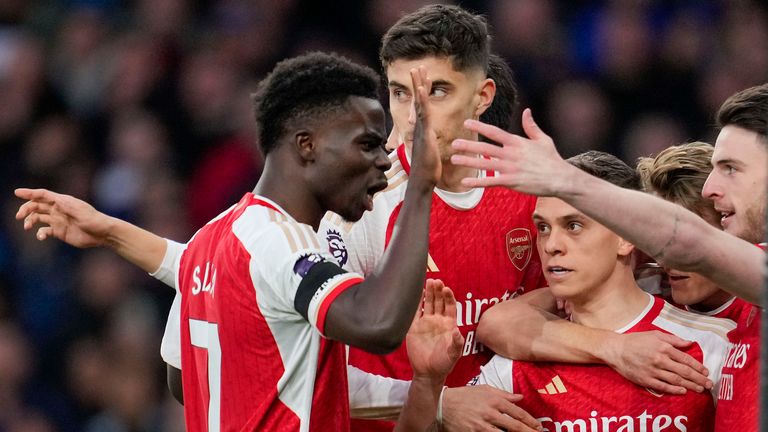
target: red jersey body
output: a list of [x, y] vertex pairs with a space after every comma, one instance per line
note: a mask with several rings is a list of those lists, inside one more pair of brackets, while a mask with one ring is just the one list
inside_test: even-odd
[[728, 334], [730, 343], [726, 360], [722, 368], [716, 415], [716, 431], [720, 432], [733, 431], [756, 431], [758, 426], [759, 370], [761, 308], [738, 298], [734, 298], [727, 306], [713, 316], [730, 319], [737, 323], [737, 328]]
[[268, 200], [247, 193], [240, 202], [198, 231], [186, 247], [178, 265], [177, 284], [181, 297], [181, 354], [185, 417], [188, 431], [344, 431], [349, 429], [349, 416], [344, 345], [321, 337], [328, 306], [344, 288], [361, 280], [357, 275], [345, 274], [328, 281], [326, 288], [318, 291], [310, 304], [307, 319], [295, 310], [294, 301], [302, 276], [295, 271], [294, 265], [303, 255], [324, 253], [311, 227], [298, 223]]
[[[433, 199], [431, 213], [427, 277], [440, 279], [453, 290], [457, 301], [457, 324], [465, 340], [464, 352], [445, 383], [449, 386], [464, 386], [494, 354], [478, 342], [475, 333], [480, 317], [484, 311], [495, 304], [544, 284], [539, 258], [535, 248], [536, 234], [532, 219], [536, 198], [504, 188], [491, 188], [471, 191], [479, 198], [463, 207], [465, 203], [455, 194], [437, 192]], [[326, 217], [319, 234], [328, 240], [331, 251], [350, 270], [366, 275], [372, 272], [384, 253], [390, 239], [403, 201], [409, 168], [404, 145], [391, 155], [393, 165], [388, 173], [389, 187], [375, 198], [373, 211], [365, 214], [359, 222], [346, 226], [340, 220]], [[413, 376], [404, 343], [399, 349], [388, 355], [374, 355], [355, 348], [349, 348], [349, 364], [369, 373], [409, 381]], [[353, 430], [379, 430], [370, 422], [358, 423], [353, 420]], [[391, 423], [381, 430], [391, 430]]]
[[[513, 361], [496, 355], [484, 368], [476, 382], [521, 394], [525, 397], [517, 404], [541, 422], [545, 431], [601, 432], [710, 431], [714, 429], [714, 394], [709, 392], [699, 393], [689, 392], [684, 395], [663, 395], [635, 385], [606, 365], [581, 365], [560, 363]], [[649, 305], [640, 316], [619, 332], [637, 332], [658, 330], [697, 342], [685, 351], [714, 372], [710, 377], [716, 382], [717, 372], [723, 361], [727, 344], [726, 333], [736, 325], [732, 322], [699, 315], [680, 310], [659, 299], [649, 296]]]

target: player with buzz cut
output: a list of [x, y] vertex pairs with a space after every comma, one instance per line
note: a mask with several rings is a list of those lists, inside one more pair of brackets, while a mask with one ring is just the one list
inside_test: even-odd
[[[570, 320], [588, 327], [607, 329], [620, 334], [654, 330], [675, 335], [695, 342], [685, 351], [707, 366], [711, 373], [711, 379], [716, 382], [725, 356], [728, 332], [735, 328], [734, 322], [683, 311], [641, 290], [633, 276], [633, 245], [558, 198], [543, 197], [538, 199], [533, 219], [538, 231], [538, 249], [549, 287], [530, 294], [541, 307], [553, 307], [557, 299], [565, 300], [570, 306]], [[519, 405], [537, 418], [546, 431], [568, 430], [590, 432], [635, 431], [705, 431], [714, 429], [714, 392], [690, 392], [680, 395], [664, 395], [631, 383], [608, 366], [544, 362], [514, 361], [497, 355], [484, 367], [475, 384], [487, 384], [524, 395]], [[639, 178], [636, 171], [608, 153], [590, 151], [567, 160], [574, 166], [623, 188], [639, 189]]]
[[385, 171], [391, 166], [383, 147], [385, 141], [384, 112], [378, 100], [378, 78], [374, 72], [336, 55], [313, 53], [280, 62], [260, 85], [255, 100], [261, 147], [267, 163], [254, 191], [200, 229], [187, 244], [180, 245], [99, 212], [78, 199], [44, 190], [17, 189], [16, 195], [27, 200], [16, 215], [29, 230], [39, 223], [38, 240], [55, 237], [78, 247], [104, 246], [178, 289], [178, 325], [168, 325], [180, 348], [185, 420], [188, 431], [349, 431], [345, 344], [381, 353], [391, 351], [401, 343], [418, 307], [424, 282], [430, 202], [441, 167], [434, 138], [428, 131], [428, 109], [420, 102], [428, 96], [430, 85], [423, 70], [409, 71], [416, 93], [418, 119], [414, 143], [412, 175], [388, 258], [364, 280], [360, 275], [343, 271], [321, 245], [314, 232], [326, 211], [331, 210], [353, 221], [372, 207], [372, 195], [386, 186]]

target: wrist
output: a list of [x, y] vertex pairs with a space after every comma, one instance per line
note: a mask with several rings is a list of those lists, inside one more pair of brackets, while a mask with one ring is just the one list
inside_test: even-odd
[[620, 344], [620, 335], [613, 332], [606, 332], [606, 334], [596, 346], [594, 350], [593, 355], [596, 359], [599, 362], [612, 367], [617, 363], [617, 354], [619, 351], [618, 347]]

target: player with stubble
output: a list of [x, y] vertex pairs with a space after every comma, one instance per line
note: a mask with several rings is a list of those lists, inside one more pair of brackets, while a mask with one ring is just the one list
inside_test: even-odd
[[[314, 53], [281, 62], [260, 85], [255, 100], [261, 147], [266, 159], [264, 171], [254, 190], [202, 228], [183, 246], [101, 213], [83, 201], [46, 190], [17, 189], [16, 195], [27, 200], [16, 215], [28, 230], [39, 224], [37, 239], [58, 238], [76, 247], [106, 247], [179, 290], [179, 325], [169, 327], [178, 332], [186, 426], [188, 431], [278, 430], [285, 431], [349, 430], [349, 415], [346, 379], [345, 344], [380, 353], [391, 351], [401, 343], [418, 307], [424, 283], [432, 189], [440, 176], [440, 163], [433, 135], [429, 134], [427, 109], [419, 102], [429, 93], [430, 84], [423, 70], [409, 70], [418, 105], [411, 180], [387, 260], [366, 279], [341, 269], [314, 235], [324, 213], [331, 210], [353, 221], [372, 207], [372, 196], [386, 186], [385, 172], [391, 165], [385, 151], [384, 112], [378, 100], [378, 78], [373, 71], [334, 55]], [[434, 394], [439, 378], [428, 386]]]
[[[393, 165], [387, 174], [389, 187], [374, 197], [375, 209], [353, 225], [334, 214], [326, 217], [319, 232], [344, 268], [367, 275], [386, 258], [395, 224], [399, 219], [404, 192], [411, 180], [411, 163], [415, 121], [414, 88], [409, 77], [409, 69], [423, 67], [433, 84], [429, 98], [431, 128], [437, 139], [443, 166], [433, 198], [428, 258], [423, 263], [428, 277], [440, 279], [454, 291], [457, 301], [459, 328], [465, 339], [463, 354], [447, 381], [448, 386], [463, 386], [493, 354], [477, 342], [474, 333], [481, 314], [493, 305], [541, 284], [541, 273], [534, 247], [535, 235], [530, 217], [535, 201], [533, 197], [503, 189], [489, 190], [465, 188], [459, 182], [468, 175], [486, 176], [494, 174], [450, 165], [451, 143], [456, 138], [478, 138], [461, 127], [464, 118], [479, 118], [492, 104], [496, 90], [494, 81], [487, 77], [490, 41], [485, 20], [456, 6], [430, 5], [403, 17], [383, 36], [380, 57], [386, 75], [391, 113], [400, 144], [390, 156]], [[353, 348], [349, 351], [350, 382], [353, 416], [393, 416], [402, 404], [411, 372], [406, 351], [404, 347], [386, 356], [373, 355]], [[492, 399], [498, 418], [505, 420], [502, 425], [511, 429], [519, 416], [529, 423], [528, 430], [536, 426], [532, 418], [514, 406], [515, 396], [487, 389], [469, 389], [477, 398]], [[392, 430], [392, 422], [353, 421], [353, 430]], [[395, 385], [378, 377], [404, 380]]]

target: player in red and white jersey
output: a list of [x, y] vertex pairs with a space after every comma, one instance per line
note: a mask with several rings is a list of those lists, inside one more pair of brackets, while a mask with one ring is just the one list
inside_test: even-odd
[[[458, 323], [465, 340], [463, 355], [446, 382], [450, 386], [463, 386], [490, 357], [491, 353], [476, 341], [475, 328], [482, 313], [493, 305], [520, 293], [540, 286], [542, 279], [534, 244], [535, 236], [530, 218], [535, 198], [503, 189], [471, 189], [459, 187], [457, 180], [468, 174], [468, 170], [458, 169], [447, 162], [451, 154], [450, 143], [456, 136], [477, 137], [463, 130], [462, 123], [467, 116], [478, 118], [492, 103], [496, 89], [494, 81], [488, 78], [489, 38], [485, 20], [456, 6], [430, 5], [403, 17], [383, 37], [380, 55], [387, 77], [390, 99], [390, 109], [401, 145], [390, 156], [393, 166], [388, 173], [388, 188], [376, 196], [374, 210], [352, 226], [337, 216], [326, 217], [318, 233], [327, 240], [331, 251], [347, 269], [366, 275], [384, 259], [411, 175], [409, 161], [414, 132], [413, 99], [414, 90], [408, 78], [408, 70], [420, 65], [425, 67], [434, 84], [429, 103], [433, 109], [431, 122], [438, 140], [443, 161], [442, 175], [436, 189], [431, 212], [429, 255], [425, 265], [429, 277], [442, 279], [455, 293], [458, 304]], [[385, 356], [372, 355], [353, 348], [349, 353], [351, 388], [354, 415], [368, 415], [379, 410], [355, 410], [362, 407], [397, 409], [403, 403], [404, 387], [380, 377], [410, 380], [412, 374], [405, 347]], [[367, 422], [352, 422], [355, 430], [391, 430], [393, 425]], [[361, 391], [357, 379], [362, 379], [366, 391]], [[494, 173], [471, 171], [482, 176]], [[503, 102], [514, 106], [514, 99]]]
[[[723, 289], [752, 304], [760, 302], [765, 254], [753, 245], [764, 238], [765, 197], [768, 180], [768, 139], [766, 123], [768, 116], [768, 83], [737, 92], [721, 106], [716, 119], [720, 128], [712, 158], [713, 169], [701, 193], [713, 201], [725, 233], [713, 227], [693, 213], [673, 204], [649, 195], [625, 190], [585, 175], [569, 166], [559, 157], [552, 141], [535, 123], [529, 110], [523, 113], [523, 126], [528, 138], [511, 135], [487, 125], [468, 121], [468, 127], [502, 144], [501, 148], [478, 142], [456, 141], [453, 147], [461, 151], [474, 152], [495, 158], [492, 164], [483, 159], [455, 156], [453, 162], [459, 165], [481, 169], [494, 168], [502, 175], [491, 179], [465, 178], [466, 186], [484, 186], [503, 185], [542, 196], [556, 196], [628, 239], [667, 267], [701, 274]], [[739, 422], [738, 430], [754, 430], [756, 426], [750, 415], [738, 410], [755, 410], [754, 393], [734, 390], [734, 403], [724, 403], [718, 413], [718, 430], [732, 430], [721, 422]], [[560, 332], [562, 339], [576, 340], [570, 332]], [[753, 319], [750, 328], [758, 329]], [[756, 355], [746, 360], [757, 362]], [[742, 368], [737, 373], [742, 373], [750, 368]]]
[[[379, 352], [388, 352], [400, 345], [419, 305], [424, 280], [431, 198], [441, 165], [433, 133], [418, 134], [414, 147], [414, 169], [397, 232], [392, 240], [393, 255], [367, 280], [341, 269], [320, 245], [315, 232], [325, 212], [331, 210], [353, 221], [372, 207], [372, 195], [386, 186], [384, 173], [390, 166], [384, 150], [384, 112], [377, 98], [377, 76], [373, 71], [335, 55], [312, 53], [279, 63], [259, 87], [255, 101], [262, 150], [265, 155], [265, 171], [252, 193], [246, 194], [241, 201], [199, 230], [186, 245], [180, 246], [120, 220], [106, 216], [78, 199], [44, 190], [17, 189], [17, 195], [30, 200], [21, 206], [18, 215], [27, 230], [42, 222], [37, 238], [57, 237], [77, 247], [106, 246], [179, 290], [178, 324], [167, 327], [178, 332], [186, 425], [189, 431], [277, 430], [290, 431], [349, 430], [349, 421], [344, 344]], [[421, 103], [429, 93], [430, 83], [423, 68], [410, 73], [417, 92], [418, 131], [429, 131], [428, 108]]]
[[[695, 273], [682, 272], [672, 269], [666, 269], [669, 276], [672, 298], [678, 304], [695, 313], [729, 319], [737, 323], [737, 327], [728, 334], [730, 345], [720, 378], [716, 419], [718, 431], [740, 430], [749, 431], [757, 428], [758, 387], [758, 362], [760, 350], [760, 308], [725, 291], [709, 280]], [[646, 190], [668, 200], [679, 204], [696, 213], [714, 226], [720, 226], [721, 215], [715, 208], [712, 201], [702, 196], [703, 187], [712, 170], [713, 147], [705, 143], [688, 143], [666, 149], [653, 158], [642, 158], [638, 163], [638, 169]]]
[[[555, 198], [539, 198], [533, 217], [539, 233], [538, 246], [550, 289], [531, 294], [542, 302], [554, 304], [556, 298], [568, 301], [571, 313], [570, 319], [583, 325], [623, 333], [658, 331], [672, 334], [695, 342], [685, 348], [685, 352], [705, 365], [712, 373], [710, 377], [715, 383], [724, 360], [728, 332], [735, 328], [735, 323], [682, 311], [642, 291], [632, 276], [634, 246], [564, 202]], [[517, 404], [537, 418], [545, 430], [558, 430], [578, 428], [585, 431], [603, 432], [627, 430], [712, 430], [714, 423], [714, 394], [707, 392], [701, 393], [691, 392], [681, 395], [664, 395], [631, 383], [608, 366], [559, 363], [513, 361], [497, 355], [482, 371], [476, 383], [485, 384], [522, 394], [524, 398]], [[568, 160], [573, 165], [622, 187], [639, 187], [639, 178], [631, 168], [611, 155], [598, 152], [588, 152]]]
[[[635, 385], [607, 366], [544, 362], [513, 361], [497, 355], [483, 369], [481, 374], [474, 384], [486, 384], [511, 392], [522, 394], [524, 398], [517, 404], [539, 420], [545, 431], [568, 430], [568, 425], [582, 431], [599, 432], [634, 430], [661, 431], [711, 431], [714, 427], [714, 402], [717, 396], [710, 392], [690, 392], [680, 395], [663, 394]], [[642, 293], [646, 298], [647, 307], [637, 316], [631, 317], [630, 324], [614, 331], [625, 333], [656, 330], [670, 333], [697, 342], [684, 351], [717, 372], [724, 359], [724, 349], [727, 343], [726, 333], [735, 326], [734, 322], [715, 319], [683, 311], [647, 293]], [[715, 372], [710, 378], [717, 380], [719, 373]]]

